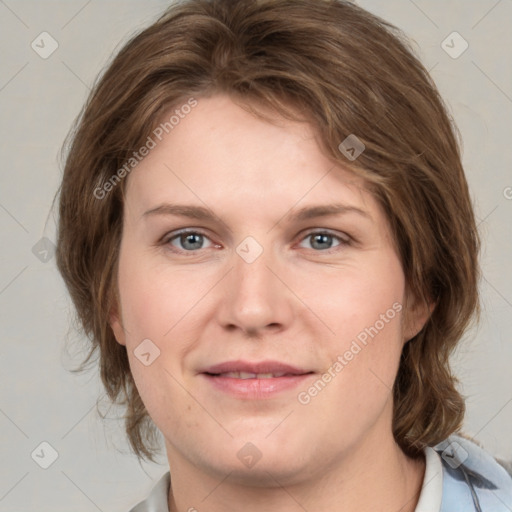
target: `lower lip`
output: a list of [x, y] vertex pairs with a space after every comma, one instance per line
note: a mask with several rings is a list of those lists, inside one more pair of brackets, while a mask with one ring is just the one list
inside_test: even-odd
[[201, 374], [213, 387], [221, 391], [241, 399], [264, 399], [271, 398], [282, 392], [294, 389], [305, 382], [307, 379], [311, 378], [313, 374], [294, 375], [263, 379], [240, 379], [228, 377], [213, 376], [206, 374]]

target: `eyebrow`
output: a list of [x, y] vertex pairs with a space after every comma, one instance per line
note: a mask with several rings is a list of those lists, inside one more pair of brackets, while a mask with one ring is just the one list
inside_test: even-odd
[[[354, 206], [341, 204], [330, 204], [328, 205], [319, 205], [304, 207], [298, 210], [290, 216], [290, 221], [302, 221], [320, 217], [353, 213], [358, 214], [368, 219], [372, 218], [366, 211]], [[171, 215], [206, 221], [217, 220], [220, 218], [207, 208], [199, 206], [164, 203], [156, 207], [145, 212], [142, 217], [149, 217], [155, 215]]]

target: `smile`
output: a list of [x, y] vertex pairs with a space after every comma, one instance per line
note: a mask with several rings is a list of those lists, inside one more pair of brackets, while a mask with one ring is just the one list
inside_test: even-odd
[[264, 379], [279, 378], [285, 376], [289, 376], [292, 374], [287, 374], [283, 372], [271, 373], [261, 373], [239, 372], [226, 372], [228, 373], [223, 373], [215, 375], [216, 374], [210, 374], [213, 376], [237, 379]]

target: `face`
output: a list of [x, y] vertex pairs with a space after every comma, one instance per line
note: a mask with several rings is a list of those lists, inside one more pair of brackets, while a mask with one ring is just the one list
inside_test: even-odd
[[323, 155], [311, 125], [275, 118], [275, 124], [256, 118], [224, 95], [198, 99], [198, 105], [170, 131], [128, 177], [118, 276], [119, 304], [110, 321], [118, 342], [126, 346], [133, 377], [148, 412], [164, 436], [170, 465], [188, 464], [210, 474], [254, 481], [270, 472], [284, 482], [298, 481], [338, 464], [369, 439], [391, 439], [392, 388], [404, 342], [413, 336], [418, 326], [403, 320], [406, 297], [404, 276], [385, 215], [360, 178]]

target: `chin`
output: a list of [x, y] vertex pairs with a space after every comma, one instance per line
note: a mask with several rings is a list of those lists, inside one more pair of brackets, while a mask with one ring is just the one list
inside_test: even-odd
[[[260, 434], [256, 436], [236, 436], [226, 445], [219, 444], [213, 452], [208, 453], [208, 460], [203, 460], [203, 464], [208, 465], [213, 472], [223, 476], [230, 474], [230, 481], [249, 486], [260, 487], [270, 487], [296, 484], [308, 478], [312, 471], [315, 458], [315, 450], [303, 439], [292, 440], [289, 436], [278, 436], [274, 432], [269, 438], [265, 439], [266, 434]], [[274, 435], [275, 439], [270, 440]]]
[[246, 467], [241, 463], [229, 461], [225, 467], [217, 468], [223, 475], [230, 474], [229, 481], [249, 487], [278, 487], [298, 484], [308, 479], [309, 472], [307, 468], [307, 462], [302, 458], [300, 464], [296, 453], [295, 456], [284, 456], [278, 452], [274, 452], [271, 457], [262, 458], [252, 467]]

